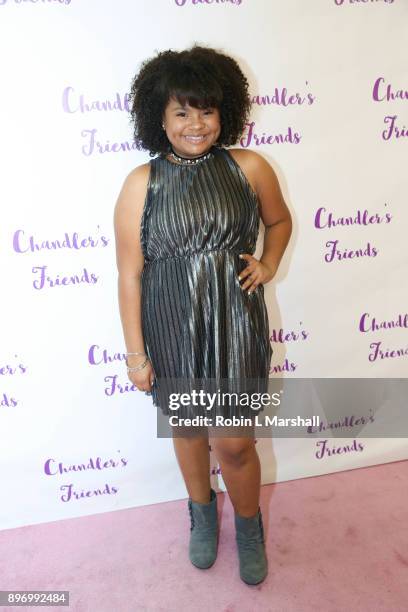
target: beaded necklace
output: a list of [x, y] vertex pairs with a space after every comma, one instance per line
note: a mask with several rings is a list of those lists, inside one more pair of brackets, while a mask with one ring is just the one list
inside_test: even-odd
[[179, 163], [183, 165], [189, 165], [196, 164], [205, 160], [211, 157], [212, 153], [211, 149], [205, 153], [195, 158], [189, 158], [183, 157], [175, 153], [172, 147], [171, 148], [170, 156], [174, 159]]

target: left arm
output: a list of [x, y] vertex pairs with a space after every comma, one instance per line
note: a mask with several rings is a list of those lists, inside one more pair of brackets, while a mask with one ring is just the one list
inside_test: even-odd
[[[259, 261], [250, 254], [245, 254], [241, 257], [247, 261], [247, 265], [240, 275], [240, 279], [244, 279], [241, 287], [251, 293], [260, 284], [264, 284], [270, 281], [275, 275], [287, 246], [292, 232], [292, 217], [283, 197], [277, 177], [272, 167], [261, 155], [252, 151], [248, 163], [251, 167], [251, 174], [254, 178], [256, 191], [260, 204], [260, 215], [265, 227], [264, 244], [262, 256]], [[251, 278], [247, 278], [250, 274]]]

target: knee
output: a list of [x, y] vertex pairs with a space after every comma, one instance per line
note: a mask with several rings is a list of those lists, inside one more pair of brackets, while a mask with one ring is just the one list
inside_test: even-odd
[[227, 440], [222, 442], [220, 441], [214, 444], [214, 451], [219, 461], [239, 467], [247, 463], [250, 459], [254, 451], [254, 444], [247, 441], [241, 442], [231, 440]]

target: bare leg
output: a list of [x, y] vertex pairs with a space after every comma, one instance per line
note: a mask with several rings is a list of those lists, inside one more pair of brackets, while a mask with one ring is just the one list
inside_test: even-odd
[[254, 440], [249, 438], [215, 438], [213, 444], [216, 456], [220, 464], [222, 476], [225, 483], [233, 506], [236, 513], [243, 517], [252, 517], [257, 514], [260, 498], [261, 467]]
[[173, 437], [173, 441], [176, 457], [185, 482], [188, 493], [192, 501], [199, 503], [209, 503], [210, 499], [210, 464], [209, 445], [208, 434], [207, 436], [191, 437]]

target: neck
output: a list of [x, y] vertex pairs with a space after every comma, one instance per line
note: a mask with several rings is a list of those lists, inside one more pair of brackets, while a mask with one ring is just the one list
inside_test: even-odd
[[198, 156], [189, 158], [190, 157], [185, 157], [179, 156], [170, 145], [170, 153], [166, 157], [167, 161], [171, 161], [171, 157], [174, 161], [170, 163], [175, 163], [176, 165], [189, 166], [197, 165], [203, 163], [208, 159], [210, 159], [213, 155], [212, 146], [205, 152]]
[[172, 153], [177, 157], [184, 160], [190, 160], [199, 159], [203, 157], [208, 154], [208, 153], [212, 148], [212, 146], [211, 146], [203, 153], [199, 155], [192, 157], [187, 157], [176, 152], [172, 146], [170, 148]]

